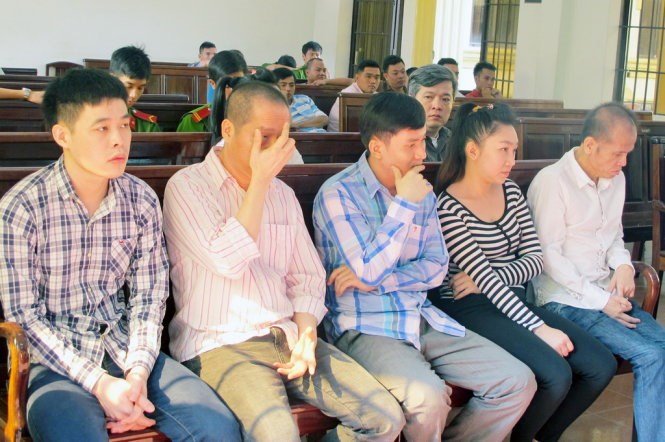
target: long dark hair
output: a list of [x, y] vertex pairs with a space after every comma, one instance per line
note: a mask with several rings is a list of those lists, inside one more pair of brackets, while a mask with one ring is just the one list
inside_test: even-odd
[[517, 122], [511, 108], [504, 104], [493, 104], [482, 107], [472, 103], [465, 103], [457, 109], [453, 123], [452, 134], [444, 151], [441, 165], [437, 174], [435, 190], [437, 194], [441, 193], [451, 184], [458, 181], [464, 177], [466, 162], [466, 145], [469, 141], [473, 141], [480, 145], [485, 138], [493, 134], [499, 125], [506, 125], [515, 126]]
[[209, 128], [213, 135], [213, 142], [217, 143], [221, 137], [221, 124], [226, 115], [226, 100], [227, 102], [226, 91], [227, 86], [232, 90], [241, 84], [251, 81], [257, 81], [277, 85], [277, 79], [271, 71], [264, 69], [259, 69], [253, 74], [247, 75], [243, 77], [225, 77], [216, 83], [215, 92], [212, 107], [211, 117], [209, 120], [211, 127]]

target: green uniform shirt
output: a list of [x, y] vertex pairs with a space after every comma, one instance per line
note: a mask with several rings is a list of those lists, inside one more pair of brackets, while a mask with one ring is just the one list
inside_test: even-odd
[[210, 132], [209, 123], [211, 116], [211, 105], [206, 104], [183, 115], [177, 128], [176, 132]]
[[307, 78], [305, 70], [305, 66], [302, 66], [302, 67], [292, 70], [293, 75], [296, 80], [306, 80]]
[[134, 107], [129, 108], [129, 112], [132, 118], [131, 126], [132, 132], [161, 132], [161, 129], [157, 123], [157, 117], [137, 110]]

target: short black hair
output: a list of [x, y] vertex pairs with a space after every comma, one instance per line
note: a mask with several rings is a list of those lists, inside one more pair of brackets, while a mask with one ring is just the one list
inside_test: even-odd
[[440, 58], [437, 63], [437, 64], [442, 66], [446, 64], [457, 65], [458, 65], [458, 62], [453, 58]]
[[360, 118], [359, 124], [362, 144], [368, 149], [371, 138], [375, 136], [385, 141], [403, 129], [420, 129], [426, 126], [426, 118], [423, 106], [414, 98], [401, 93], [389, 92], [381, 92], [372, 96], [363, 108]]
[[228, 100], [226, 112], [226, 117], [235, 125], [240, 127], [247, 123], [252, 115], [255, 103], [257, 98], [265, 99], [270, 102], [283, 105], [288, 111], [288, 105], [285, 98], [281, 92], [272, 85], [260, 81], [250, 80], [239, 85], [234, 88]]
[[487, 69], [496, 72], [497, 68], [492, 64], [488, 62], [484, 61], [482, 61], [477, 63], [474, 67], [473, 73], [474, 77], [478, 75], [483, 69]]
[[143, 49], [135, 46], [127, 46], [118, 49], [113, 52], [110, 61], [110, 73], [116, 76], [120, 76], [124, 75], [132, 79], [145, 80], [149, 80], [151, 73], [151, 68], [150, 59]]
[[96, 69], [82, 69], [68, 70], [64, 76], [55, 78], [46, 89], [41, 106], [43, 115], [50, 130], [56, 123], [63, 123], [72, 128], [76, 121], [82, 108], [86, 105], [96, 105], [106, 99], [118, 99], [126, 103], [128, 97], [126, 88], [117, 78], [104, 71]]
[[286, 68], [277, 68], [272, 71], [272, 72], [278, 81], [281, 80], [291, 77], [295, 78], [294, 74], [293, 73], [290, 69]]
[[211, 48], [216, 48], [216, 45], [213, 43], [209, 41], [205, 41], [200, 45], [199, 50], [199, 54], [203, 52], [203, 50]]
[[623, 122], [633, 126], [637, 131], [639, 123], [634, 113], [620, 103], [614, 102], [608, 102], [600, 105], [591, 110], [585, 118], [581, 135], [581, 141], [588, 137], [592, 137], [596, 139], [608, 139], [611, 135], [613, 129], [619, 122]]
[[356, 74], [362, 72], [368, 67], [381, 69], [380, 65], [374, 60], [370, 59], [366, 59], [361, 62], [358, 66], [356, 70]]
[[407, 69], [406, 72], [407, 76], [409, 76], [419, 68], [414, 66]]
[[313, 41], [309, 41], [302, 45], [302, 54], [305, 55], [310, 50], [321, 53], [323, 52], [322, 46], [317, 42]]
[[210, 59], [208, 66], [208, 78], [216, 83], [225, 77], [236, 72], [242, 72], [245, 76], [248, 72], [247, 64], [241, 52], [236, 50], [225, 50], [217, 53]]
[[383, 72], [387, 72], [390, 66], [395, 65], [400, 63], [404, 64], [404, 62], [402, 58], [396, 55], [388, 55], [383, 59], [382, 66], [382, 70]]
[[292, 68], [296, 68], [297, 64], [295, 58], [289, 55], [283, 55], [279, 57], [279, 58], [276, 62], [276, 64], [281, 64], [279, 65], [287, 66]]

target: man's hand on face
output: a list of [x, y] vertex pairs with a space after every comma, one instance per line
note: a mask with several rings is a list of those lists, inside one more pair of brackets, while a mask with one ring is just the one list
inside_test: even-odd
[[413, 167], [403, 175], [398, 167], [392, 166], [395, 179], [396, 194], [402, 198], [412, 203], [416, 204], [423, 200], [428, 193], [431, 192], [432, 188], [431, 184], [425, 179], [421, 173], [425, 169], [425, 165], [418, 165]]

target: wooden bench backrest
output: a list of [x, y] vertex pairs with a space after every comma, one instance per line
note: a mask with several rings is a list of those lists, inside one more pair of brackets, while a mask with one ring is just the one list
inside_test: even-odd
[[301, 94], [308, 95], [314, 102], [319, 109], [328, 115], [329, 115], [331, 109], [340, 92], [345, 86], [332, 86], [334, 85], [317, 86], [305, 84], [296, 84], [296, 94]]
[[[133, 133], [129, 164], [150, 164], [154, 165], [165, 164], [189, 164], [202, 161], [210, 146], [210, 133], [170, 133]], [[60, 157], [62, 150], [53, 140], [49, 132], [22, 133], [18, 132], [4, 133], [0, 132], [0, 166], [6, 167], [29, 166], [42, 166], [50, 163]]]
[[[147, 89], [151, 94], [184, 94], [190, 97], [190, 102], [202, 104], [207, 102], [207, 79], [208, 69], [189, 67], [179, 64], [163, 64], [151, 63], [151, 76], [148, 82]], [[109, 69], [109, 60], [91, 59], [83, 59], [85, 66], [107, 70]]]
[[[171, 95], [156, 95], [150, 94], [141, 98], [135, 107], [139, 110], [157, 116], [160, 128], [165, 132], [174, 132], [184, 114], [200, 106], [186, 101], [189, 97], [183, 94]], [[45, 126], [42, 113], [39, 105], [19, 100], [0, 100], [0, 132], [40, 132], [45, 130]], [[161, 101], [173, 97], [176, 102], [163, 102]]]

